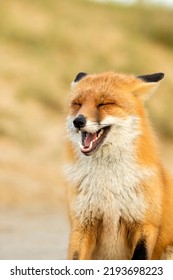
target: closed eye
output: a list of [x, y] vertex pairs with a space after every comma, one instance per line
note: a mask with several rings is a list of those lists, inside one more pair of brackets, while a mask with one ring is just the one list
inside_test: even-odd
[[81, 107], [81, 103], [77, 102], [72, 102], [72, 106], [77, 106]]
[[113, 102], [108, 102], [106, 103], [101, 103], [97, 105], [98, 108], [103, 106], [114, 105], [116, 104]]

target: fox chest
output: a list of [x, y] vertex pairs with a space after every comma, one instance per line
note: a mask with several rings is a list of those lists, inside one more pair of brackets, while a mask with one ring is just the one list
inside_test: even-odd
[[98, 229], [98, 238], [96, 250], [93, 254], [93, 259], [131, 259], [131, 248], [128, 248], [125, 244], [125, 232], [119, 227], [121, 218], [129, 223], [133, 223], [134, 221], [143, 219], [147, 206], [144, 194], [140, 187], [142, 181], [148, 178], [151, 174], [149, 170], [140, 168], [134, 164], [128, 162], [114, 162], [114, 164], [105, 161], [103, 165], [91, 162], [88, 164], [83, 165], [82, 163], [73, 166], [69, 171], [70, 178], [72, 185], [70, 186], [76, 188], [76, 195], [73, 201], [71, 201], [71, 208], [76, 218], [85, 226], [90, 225]]
[[114, 169], [113, 170], [105, 168], [101, 170], [92, 169], [80, 182], [78, 195], [73, 203], [73, 211], [83, 225], [91, 225], [97, 227], [98, 233], [98, 237], [97, 246], [93, 254], [93, 259], [131, 259], [132, 250], [125, 245], [126, 234], [120, 224], [120, 218], [129, 222], [133, 222], [137, 219], [142, 219], [146, 208], [145, 201], [142, 193], [137, 188], [137, 181], [136, 177], [132, 175], [132, 172], [120, 174], [120, 170]]
[[143, 193], [139, 188], [141, 178], [142, 174], [139, 175], [135, 170], [129, 169], [130, 170], [124, 169], [120, 166], [109, 166], [105, 167], [100, 167], [96, 166], [85, 171], [83, 176], [78, 176], [80, 179], [78, 183], [78, 194], [75, 199], [73, 203], [73, 210], [81, 222], [87, 221], [92, 224], [96, 220], [101, 219], [105, 222], [109, 220], [113, 224], [118, 222], [119, 218], [122, 217], [127, 220], [131, 221], [142, 218], [144, 214], [146, 208], [146, 204], [145, 199]]

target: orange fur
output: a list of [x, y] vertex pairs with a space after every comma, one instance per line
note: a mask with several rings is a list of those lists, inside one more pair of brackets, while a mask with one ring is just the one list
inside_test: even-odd
[[[173, 182], [161, 162], [157, 147], [157, 141], [150, 125], [142, 102], [158, 85], [157, 81], [149, 82], [131, 75], [118, 74], [110, 72], [96, 75], [88, 75], [73, 84], [70, 95], [68, 122], [69, 140], [68, 146], [69, 162], [69, 179], [68, 196], [71, 225], [68, 259], [89, 259], [110, 258], [131, 259], [135, 253], [135, 249], [139, 241], [144, 238], [146, 246], [148, 259], [160, 259], [164, 256], [168, 246], [173, 246]], [[96, 151], [92, 152], [88, 157], [82, 154], [75, 138], [79, 130], [89, 134], [87, 141], [102, 129], [104, 120], [113, 121], [105, 139]], [[86, 126], [75, 130], [73, 123], [74, 119], [82, 115], [87, 119]], [[129, 126], [124, 128], [133, 117], [139, 118], [138, 126], [139, 134]], [[134, 205], [126, 207], [123, 203], [129, 203], [126, 191]], [[116, 158], [110, 158], [117, 152], [119, 164], [115, 167]], [[119, 135], [115, 136], [116, 128], [122, 125]], [[127, 129], [124, 142], [120, 135], [126, 131], [121, 129]], [[125, 190], [127, 184], [125, 178], [130, 185], [132, 181], [136, 182], [129, 186], [130, 190]], [[138, 213], [138, 199], [141, 204], [142, 212]], [[115, 172], [122, 165], [117, 178]], [[83, 151], [89, 149], [83, 142]], [[94, 127], [95, 123], [100, 128], [96, 131]], [[127, 156], [127, 167], [123, 163]], [[115, 197], [111, 195], [115, 187]], [[107, 198], [109, 206], [104, 206]], [[112, 173], [112, 180], [107, 177]], [[98, 193], [102, 186], [102, 194]], [[118, 207], [116, 212], [116, 200]], [[115, 234], [115, 238], [109, 236]], [[131, 154], [129, 149], [134, 150]], [[114, 198], [119, 196], [118, 201]], [[146, 172], [147, 175], [140, 175]]]

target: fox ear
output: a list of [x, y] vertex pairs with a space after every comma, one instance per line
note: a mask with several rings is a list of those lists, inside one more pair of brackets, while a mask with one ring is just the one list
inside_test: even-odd
[[148, 75], [143, 75], [136, 77], [144, 81], [145, 82], [149, 83], [153, 82], [157, 82], [163, 79], [164, 75], [164, 73], [156, 73]]
[[74, 82], [77, 82], [87, 75], [88, 74], [84, 72], [80, 72], [80, 74], [79, 72], [74, 80]]
[[77, 82], [81, 81], [80, 80], [86, 76], [87, 76], [87, 73], [83, 72], [79, 72], [72, 83], [71, 84], [71, 88], [73, 88]]
[[160, 81], [163, 79], [164, 75], [163, 73], [153, 73], [155, 74], [145, 75], [137, 76], [137, 79], [138, 81], [135, 86], [133, 90], [133, 94], [144, 100], [145, 100], [156, 90], [158, 86]]

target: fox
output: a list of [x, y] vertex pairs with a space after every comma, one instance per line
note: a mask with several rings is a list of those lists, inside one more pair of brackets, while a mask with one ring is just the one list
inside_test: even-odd
[[67, 133], [67, 148], [68, 160], [66, 170], [68, 183], [67, 192], [70, 226], [71, 230], [69, 240], [67, 258], [71, 260], [150, 260], [173, 259], [173, 181], [171, 176], [164, 166], [162, 162], [158, 147], [158, 140], [150, 122], [145, 106], [145, 102], [148, 98], [157, 88], [164, 76], [164, 73], [158, 73], [136, 76], [132, 74], [109, 72], [94, 74], [88, 74], [80, 71], [72, 83], [69, 95], [66, 127]]

